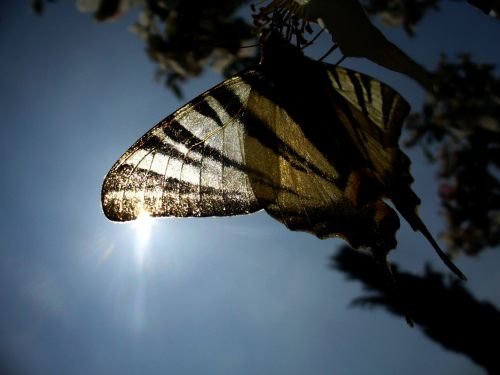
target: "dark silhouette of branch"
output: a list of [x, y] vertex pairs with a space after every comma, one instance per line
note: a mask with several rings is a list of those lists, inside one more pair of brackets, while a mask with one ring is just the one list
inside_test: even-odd
[[416, 325], [430, 338], [449, 350], [464, 354], [492, 374], [500, 374], [500, 362], [498, 358], [498, 338], [500, 334], [500, 311], [488, 302], [480, 302], [472, 296], [458, 279], [453, 279], [446, 282], [443, 276], [429, 267], [425, 271], [424, 277], [398, 271], [396, 266], [391, 266], [396, 280], [396, 288], [390, 288], [381, 276], [372, 257], [345, 246], [331, 260], [331, 267], [339, 270], [345, 273], [349, 279], [361, 281], [369, 295], [358, 298], [353, 301], [353, 305], [369, 307], [383, 307], [393, 314], [404, 317], [407, 313]]

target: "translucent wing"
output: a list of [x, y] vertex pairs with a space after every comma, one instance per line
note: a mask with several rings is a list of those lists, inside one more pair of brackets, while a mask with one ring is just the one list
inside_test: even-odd
[[207, 216], [243, 214], [253, 212], [261, 208], [251, 188], [248, 177], [251, 173], [243, 160], [244, 127], [241, 121], [251, 89], [245, 78], [257, 74], [249, 71], [225, 81], [194, 100], [163, 120], [140, 139], [118, 160], [107, 175], [102, 188], [102, 204], [104, 212], [109, 219], [116, 221], [135, 220], [141, 212], [145, 211], [152, 216]]

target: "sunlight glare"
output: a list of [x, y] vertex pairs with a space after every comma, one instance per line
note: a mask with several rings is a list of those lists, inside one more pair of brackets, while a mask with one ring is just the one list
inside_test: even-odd
[[147, 211], [142, 211], [139, 215], [137, 219], [133, 222], [133, 226], [136, 232], [138, 243], [142, 246], [147, 244], [149, 240], [151, 233], [151, 228], [153, 224], [153, 220]]
[[136, 249], [137, 260], [140, 267], [142, 268], [143, 263], [146, 250], [150, 239], [152, 226], [154, 221], [147, 211], [142, 211], [132, 225], [136, 233], [136, 238], [137, 242]]

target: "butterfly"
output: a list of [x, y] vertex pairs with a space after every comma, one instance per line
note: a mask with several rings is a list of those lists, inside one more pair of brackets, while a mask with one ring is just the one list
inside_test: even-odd
[[409, 172], [410, 160], [400, 149], [398, 143], [403, 122], [409, 111], [409, 105], [396, 91], [379, 81], [361, 73], [313, 60], [274, 31], [262, 43], [262, 59], [258, 66], [233, 76], [199, 96], [160, 122], [137, 141], [113, 166], [105, 178], [102, 188], [102, 208], [108, 219], [115, 221], [130, 221], [145, 213], [153, 217], [199, 217], [249, 214], [263, 209], [290, 229], [309, 232], [320, 238], [340, 236], [356, 248], [368, 248], [378, 260], [384, 261], [388, 252], [396, 246], [395, 234], [400, 225], [398, 214], [383, 200], [388, 199], [415, 230], [422, 232], [449, 268], [461, 277], [466, 278], [441, 250], [417, 214], [420, 200], [410, 187], [413, 180]]

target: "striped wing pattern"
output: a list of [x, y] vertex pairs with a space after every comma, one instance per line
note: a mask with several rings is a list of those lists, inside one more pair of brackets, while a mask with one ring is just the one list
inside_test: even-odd
[[[263, 206], [269, 214], [293, 230], [308, 231], [321, 238], [340, 236], [346, 239], [352, 246], [370, 248], [374, 253], [384, 257], [388, 250], [396, 246], [395, 233], [399, 226], [398, 216], [383, 200], [400, 176], [408, 175], [409, 159], [399, 150], [398, 141], [401, 127], [410, 108], [405, 100], [391, 88], [365, 75], [345, 69], [317, 63], [321, 70], [326, 69], [331, 82], [328, 94], [323, 91], [319, 95], [329, 97], [328, 105], [313, 106], [322, 99], [305, 88], [312, 100], [306, 100], [301, 95], [298, 101], [307, 103], [306, 108], [320, 114], [316, 116], [293, 113], [294, 103], [279, 106], [267, 90], [253, 89], [249, 101], [250, 108], [259, 108], [252, 122], [252, 129], [269, 128], [269, 133], [256, 135], [256, 140], [267, 139], [276, 160], [268, 161], [267, 171], [275, 169], [271, 186], [282, 187], [274, 190], [274, 195]], [[247, 155], [259, 155], [263, 153], [249, 151]], [[259, 189], [253, 188], [257, 196], [261, 196]]]
[[[104, 212], [109, 219], [116, 221], [135, 220], [143, 211], [152, 216], [212, 216], [245, 214], [259, 210], [258, 202], [249, 184], [248, 171], [243, 161], [242, 146], [245, 128], [241, 122], [241, 117], [250, 93], [250, 87], [242, 78], [244, 74], [234, 77], [211, 89], [163, 120], [135, 143], [113, 166], [105, 179], [102, 190], [102, 203]], [[255, 72], [249, 71], [246, 75], [251, 75]]]
[[[251, 70], [236, 76], [213, 88], [165, 119], [147, 133], [123, 155], [113, 167], [106, 178], [102, 190], [102, 204], [107, 217], [117, 221], [134, 220], [145, 210], [150, 216], [223, 216], [252, 213], [262, 208], [292, 230], [308, 231], [322, 238], [339, 235], [345, 238], [354, 246], [374, 247], [374, 242], [385, 251], [395, 246], [394, 234], [400, 224], [397, 215], [381, 199], [379, 193], [363, 201], [358, 200], [360, 185], [374, 185], [380, 190], [374, 179], [366, 177], [366, 170], [345, 160], [332, 160], [332, 156], [317, 148], [315, 141], [305, 134], [303, 122], [290, 115], [285, 105], [277, 105], [273, 98], [273, 89], [259, 71]], [[333, 114], [340, 118], [346, 117], [355, 130], [347, 140], [344, 133], [332, 136], [332, 144], [354, 143], [369, 147], [366, 156], [367, 160], [380, 153], [384, 159], [384, 146], [397, 146], [397, 135], [393, 138], [388, 132], [399, 130], [406, 109], [404, 100], [373, 79], [337, 67], [332, 74], [332, 91], [341, 96], [334, 100], [340, 103]], [[364, 100], [355, 99], [353, 92], [363, 82]], [[371, 114], [367, 118], [362, 112]]]

